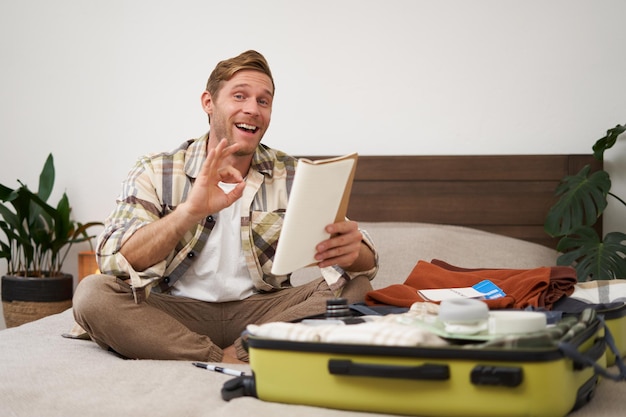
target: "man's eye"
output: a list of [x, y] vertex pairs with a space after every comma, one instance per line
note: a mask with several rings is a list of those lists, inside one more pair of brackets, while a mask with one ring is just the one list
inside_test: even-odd
[[243, 94], [236, 94], [235, 93], [234, 98], [238, 100], [243, 100], [244, 98]]
[[258, 102], [260, 105], [267, 106], [269, 105], [269, 101], [265, 99], [262, 99], [258, 100]]

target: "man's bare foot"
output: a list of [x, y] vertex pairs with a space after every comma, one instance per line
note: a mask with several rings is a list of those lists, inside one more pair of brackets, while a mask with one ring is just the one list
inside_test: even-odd
[[237, 355], [236, 350], [234, 345], [232, 345], [222, 350], [224, 351], [223, 352], [223, 356], [222, 361], [223, 363], [238, 364], [246, 364], [247, 362], [242, 361], [237, 358]]

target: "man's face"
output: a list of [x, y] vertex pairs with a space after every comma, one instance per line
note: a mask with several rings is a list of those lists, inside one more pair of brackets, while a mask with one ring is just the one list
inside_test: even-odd
[[211, 97], [208, 93], [204, 102], [204, 109], [210, 117], [210, 138], [216, 143], [225, 137], [229, 144], [239, 143], [241, 148], [237, 155], [249, 155], [253, 154], [270, 124], [273, 95], [272, 83], [269, 77], [261, 72], [250, 70], [244, 70], [238, 72], [229, 80], [223, 84], [216, 97]]

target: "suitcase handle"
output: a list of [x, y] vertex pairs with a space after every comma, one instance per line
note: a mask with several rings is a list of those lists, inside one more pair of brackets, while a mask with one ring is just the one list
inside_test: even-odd
[[356, 363], [350, 360], [336, 359], [330, 359], [328, 362], [328, 370], [332, 375], [359, 376], [402, 379], [425, 380], [447, 380], [451, 377], [448, 365], [426, 364], [419, 366], [404, 366], [362, 363]]
[[[583, 354], [586, 359], [582, 360], [575, 358], [570, 358], [573, 359], [574, 370], [581, 370], [587, 368], [592, 362], [596, 362], [605, 354], [606, 350], [606, 342], [604, 338], [597, 338], [592, 346], [587, 350]], [[563, 349], [563, 344], [561, 344], [559, 348]]]
[[[623, 362], [619, 351], [618, 350], [610, 330], [606, 324], [603, 317], [599, 316], [599, 320], [604, 329], [605, 334], [604, 338], [600, 338], [595, 341], [593, 346], [585, 353], [579, 352], [576, 347], [567, 342], [561, 342], [557, 345], [561, 351], [574, 362], [574, 369], [583, 369], [586, 367], [592, 367], [596, 374], [615, 381], [626, 381], [626, 362]], [[607, 345], [616, 356], [616, 364], [618, 369], [618, 373], [611, 373], [603, 366], [597, 363], [597, 361], [605, 351]], [[604, 345], [603, 349], [597, 346]]]

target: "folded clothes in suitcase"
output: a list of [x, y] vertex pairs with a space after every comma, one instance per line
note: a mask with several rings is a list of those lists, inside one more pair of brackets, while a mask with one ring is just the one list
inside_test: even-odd
[[[592, 308], [603, 317], [610, 332], [615, 342], [617, 351], [622, 357], [626, 357], [626, 301], [626, 297], [619, 293], [613, 298], [609, 297], [611, 284], [615, 282], [589, 282], [580, 284], [581, 287], [585, 286], [588, 294], [592, 286], [596, 292], [603, 296], [593, 297], [587, 299], [572, 297], [565, 297], [560, 300], [554, 305], [554, 309], [565, 313], [578, 314], [586, 308]], [[612, 367], [616, 362], [616, 356], [609, 348], [607, 351], [607, 365]], [[579, 295], [580, 291], [578, 288], [574, 295]], [[626, 283], [621, 285], [626, 287]]]
[[[389, 341], [388, 336], [374, 343], [352, 343], [330, 342], [309, 336], [313, 333], [306, 328], [277, 327], [283, 334], [277, 338], [250, 334], [247, 340], [252, 376], [244, 376], [225, 382], [221, 394], [226, 401], [246, 394], [267, 401], [349, 410], [420, 416], [563, 416], [587, 403], [593, 396], [600, 374], [606, 373], [606, 350], [603, 321], [590, 309], [577, 316], [570, 316], [545, 331], [524, 336], [492, 338], [483, 342], [457, 340], [435, 346], [390, 346], [375, 343]], [[362, 324], [339, 326], [335, 333], [356, 332]], [[398, 340], [410, 340], [410, 335], [401, 335]], [[296, 323], [281, 323], [288, 327]], [[617, 379], [623, 376], [608, 375]]]

